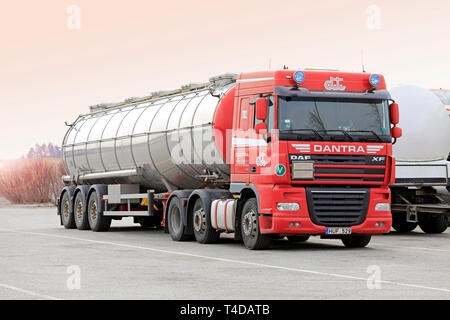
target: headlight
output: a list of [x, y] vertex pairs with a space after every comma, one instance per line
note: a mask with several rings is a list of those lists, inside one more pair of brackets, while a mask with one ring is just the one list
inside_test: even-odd
[[377, 203], [375, 207], [375, 210], [378, 211], [390, 211], [390, 204], [388, 203]]
[[300, 210], [300, 207], [298, 203], [277, 203], [277, 210], [284, 211], [295, 211]]

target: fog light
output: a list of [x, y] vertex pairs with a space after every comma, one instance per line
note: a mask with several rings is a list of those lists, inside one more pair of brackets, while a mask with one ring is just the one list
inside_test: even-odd
[[277, 210], [284, 211], [295, 211], [300, 210], [300, 207], [298, 203], [277, 203]]
[[295, 225], [296, 227], [300, 227], [300, 222], [296, 222]]
[[384, 222], [381, 222], [380, 225], [382, 227], [384, 227]]
[[291, 222], [290, 225], [290, 227], [294, 227], [294, 222]]
[[379, 227], [379, 223], [377, 221], [375, 225], [377, 227]]
[[375, 210], [378, 211], [390, 211], [390, 204], [388, 203], [377, 203], [375, 207]]

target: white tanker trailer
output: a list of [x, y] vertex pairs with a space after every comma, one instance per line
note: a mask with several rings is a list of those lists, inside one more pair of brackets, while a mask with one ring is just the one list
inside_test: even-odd
[[450, 164], [449, 160], [450, 146], [450, 120], [448, 108], [450, 104], [450, 91], [442, 90], [429, 90], [415, 86], [401, 86], [390, 90], [393, 99], [399, 104], [401, 117], [400, 123], [404, 136], [393, 145], [393, 153], [396, 159], [396, 175], [395, 184], [391, 186], [392, 202], [393, 228], [400, 232], [408, 232], [414, 230], [418, 224], [425, 233], [440, 233], [446, 230], [449, 222], [450, 208], [448, 201], [448, 196], [439, 192], [447, 193], [444, 188], [449, 189], [449, 181]]

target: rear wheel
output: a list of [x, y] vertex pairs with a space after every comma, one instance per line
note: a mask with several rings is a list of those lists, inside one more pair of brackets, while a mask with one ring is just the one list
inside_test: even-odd
[[75, 222], [77, 229], [82, 230], [87, 230], [90, 228], [89, 225], [89, 219], [87, 213], [85, 209], [86, 205], [83, 200], [83, 196], [82, 196], [81, 192], [78, 192], [75, 198], [74, 205], [74, 216]]
[[110, 229], [111, 221], [111, 217], [105, 217], [101, 208], [101, 204], [99, 201], [96, 190], [89, 195], [88, 205], [88, 209], [89, 225], [92, 231], [107, 231]]
[[447, 228], [449, 223], [448, 217], [446, 215], [442, 214], [435, 215], [431, 214], [425, 214], [421, 213], [423, 214], [419, 214], [419, 225], [422, 230], [426, 233], [435, 233], [433, 234], [445, 232]]
[[346, 236], [341, 239], [345, 247], [352, 248], [361, 248], [366, 247], [369, 243], [371, 239], [371, 236], [365, 236], [353, 235], [351, 236]]
[[416, 228], [418, 224], [414, 222], [407, 222], [406, 219], [406, 213], [404, 212], [394, 212], [396, 213], [392, 213], [392, 227], [398, 232], [410, 232], [412, 231]]
[[217, 241], [221, 234], [211, 227], [211, 219], [210, 215], [206, 214], [205, 208], [204, 207], [203, 202], [199, 197], [195, 203], [193, 208], [192, 217], [193, 227], [194, 231], [194, 235], [197, 241], [198, 242], [204, 244], [213, 243]]
[[66, 229], [72, 229], [76, 228], [73, 211], [71, 210], [70, 199], [68, 192], [64, 192], [61, 202], [61, 217], [62, 223]]
[[263, 234], [260, 231], [258, 209], [257, 202], [255, 198], [249, 198], [245, 203], [242, 211], [241, 218], [241, 232], [244, 244], [246, 248], [253, 250], [263, 250], [269, 248], [272, 242], [271, 236]]
[[167, 212], [167, 221], [169, 233], [171, 237], [174, 241], [185, 241], [190, 239], [191, 237], [187, 232], [186, 228], [183, 223], [181, 205], [180, 201], [178, 197], [174, 197], [170, 202]]
[[287, 236], [288, 241], [291, 243], [298, 243], [305, 242], [311, 237], [308, 235], [300, 235], [302, 236], [296, 235], [298, 236]]

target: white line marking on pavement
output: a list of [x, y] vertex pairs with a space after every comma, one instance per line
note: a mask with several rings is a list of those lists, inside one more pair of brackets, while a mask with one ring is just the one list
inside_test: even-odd
[[[346, 279], [357, 280], [367, 282], [367, 278], [340, 274], [323, 272], [296, 268], [279, 266], [231, 259], [211, 256], [207, 256], [183, 252], [153, 248], [127, 244], [105, 241], [87, 239], [67, 236], [55, 235], [43, 233], [31, 232], [15, 230], [5, 229], [0, 228], [0, 231], [33, 235], [81, 241], [99, 244], [108, 245], [156, 252], [161, 253], [199, 258], [230, 263], [259, 267], [303, 273], [333, 277]], [[450, 289], [433, 287], [418, 285], [397, 282], [385, 280], [382, 280], [378, 283], [399, 286], [438, 291], [448, 293], [450, 293]]]
[[62, 300], [62, 299], [47, 295], [42, 294], [27, 290], [16, 287], [9, 285], [1, 283], [0, 282], [0, 287], [1, 287], [15, 291], [29, 295], [35, 296], [43, 299], [54, 300]]
[[389, 248], [398, 248], [416, 250], [434, 251], [441, 252], [450, 252], [450, 250], [446, 249], [431, 248], [421, 247], [400, 246], [394, 245], [371, 245], [372, 247]]

